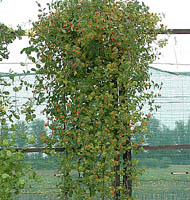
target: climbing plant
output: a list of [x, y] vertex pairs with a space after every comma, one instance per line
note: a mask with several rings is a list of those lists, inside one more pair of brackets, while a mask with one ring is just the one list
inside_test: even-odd
[[21, 37], [24, 33], [24, 32], [19, 25], [15, 31], [13, 28], [11, 28], [6, 26], [5, 24], [1, 23], [0, 24], [0, 61], [2, 61], [4, 59], [8, 59], [9, 52], [8, 49], [8, 45], [10, 44], [17, 38], [21, 39]]
[[[29, 46], [23, 49], [31, 61], [37, 65], [32, 69], [37, 74], [33, 92], [37, 104], [47, 104], [44, 113], [47, 117], [46, 125], [51, 131], [51, 135], [46, 137], [47, 151], [51, 153], [52, 146], [65, 147], [65, 153], [62, 157], [62, 168], [63, 180], [59, 186], [61, 193], [61, 198], [68, 199], [127, 199], [132, 198], [132, 181], [137, 179], [138, 172], [135, 162], [131, 158], [131, 151], [140, 152], [135, 136], [141, 137], [140, 143], [142, 143], [149, 117], [151, 112], [158, 109], [159, 105], [154, 105], [154, 99], [161, 86], [150, 80], [149, 66], [159, 55], [158, 48], [165, 45], [165, 41], [158, 41], [157, 36], [159, 31], [165, 30], [165, 26], [161, 22], [160, 14], [151, 13], [146, 5], [135, 0], [118, 1], [108, 0], [68, 0], [62, 1], [58, 0], [48, 4], [48, 11], [42, 9], [39, 3], [39, 20], [33, 23], [33, 27], [29, 34]], [[30, 120], [30, 114], [26, 120]], [[148, 109], [143, 107], [148, 105]]]
[[[6, 77], [1, 73], [0, 80], [0, 86], [1, 84], [0, 91], [0, 167], [0, 199], [7, 200], [14, 199], [15, 197], [25, 185], [26, 181], [25, 177], [30, 168], [25, 165], [24, 160], [24, 153], [21, 151], [16, 151], [15, 148], [16, 140], [17, 136], [15, 136], [16, 130], [17, 129], [16, 120], [19, 119], [20, 111], [13, 106], [13, 102], [10, 97], [11, 92], [19, 91], [22, 87], [14, 87], [13, 90], [11, 88], [14, 81], [15, 75], [14, 73], [10, 73], [10, 77]], [[10, 28], [3, 24], [0, 24], [0, 62], [4, 59], [8, 59], [9, 57], [8, 45], [10, 44], [17, 38], [21, 39], [21, 36], [25, 33], [19, 26], [17, 30]]]
[[[29, 169], [24, 162], [24, 154], [21, 150], [17, 152], [15, 148], [16, 140], [17, 135], [15, 135], [17, 127], [15, 122], [19, 117], [20, 111], [13, 106], [13, 103], [9, 96], [11, 92], [10, 88], [11, 86], [11, 82], [8, 78], [0, 77], [0, 82], [1, 86], [0, 91], [0, 167], [0, 199], [5, 200], [13, 199], [20, 191], [25, 185], [26, 181], [25, 177]], [[12, 73], [12, 79], [14, 76]]]

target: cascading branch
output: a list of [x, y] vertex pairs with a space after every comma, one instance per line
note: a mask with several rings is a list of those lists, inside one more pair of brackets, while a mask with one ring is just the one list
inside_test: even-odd
[[[10, 73], [10, 77], [0, 74], [0, 86], [1, 84], [0, 91], [0, 167], [0, 200], [10, 200], [15, 198], [15, 196], [19, 194], [21, 189], [23, 189], [26, 183], [26, 175], [30, 170], [24, 161], [24, 152], [19, 152], [15, 150], [16, 144], [16, 138], [18, 138], [18, 135], [15, 136], [15, 132], [17, 128], [15, 120], [19, 119], [20, 110], [13, 106], [13, 102], [10, 97], [12, 91], [11, 87], [14, 81], [14, 78], [16, 74]], [[8, 45], [12, 43], [17, 38], [21, 39], [21, 36], [25, 33], [19, 26], [17, 30], [10, 28], [3, 24], [0, 24], [0, 62], [4, 59], [8, 59], [9, 57]], [[21, 88], [14, 87], [15, 91], [13, 92], [19, 91]]]
[[150, 80], [149, 66], [158, 56], [157, 47], [165, 45], [165, 40], [156, 45], [152, 43], [157, 40], [158, 31], [166, 29], [161, 23], [161, 15], [150, 13], [149, 8], [135, 0], [117, 1], [108, 0], [80, 1], [69, 0], [67, 1], [56, 1], [48, 5], [48, 13], [40, 8], [39, 20], [33, 24], [32, 30], [29, 34], [31, 45], [23, 50], [36, 65], [35, 71], [37, 75], [34, 90], [34, 95], [38, 104], [46, 103], [47, 105], [44, 111], [48, 119], [46, 124], [52, 131], [52, 135], [47, 138], [46, 144], [51, 149], [52, 145], [65, 148], [65, 153], [62, 159], [63, 182], [59, 186], [62, 192], [62, 198], [69, 199], [129, 199], [131, 195], [131, 180], [136, 180], [137, 169], [131, 160], [131, 151], [139, 151], [135, 136], [141, 137], [141, 143], [146, 132], [147, 121], [150, 117], [149, 112], [144, 114], [144, 105], [148, 105], [150, 112], [158, 108], [154, 104], [155, 90], [160, 89], [159, 85]]
[[0, 23], [0, 61], [2, 61], [4, 59], [8, 59], [9, 52], [8, 49], [8, 45], [12, 43], [13, 43], [14, 40], [18, 37], [20, 39], [22, 38], [20, 37], [24, 35], [24, 32], [19, 25], [17, 28], [17, 30], [13, 30], [12, 28], [8, 27], [4, 24]]

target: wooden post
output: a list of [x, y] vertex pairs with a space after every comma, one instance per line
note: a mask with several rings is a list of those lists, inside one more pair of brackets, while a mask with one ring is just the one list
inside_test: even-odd
[[117, 187], [120, 186], [120, 175], [118, 173], [119, 169], [120, 171], [119, 157], [118, 157], [114, 160], [119, 163], [118, 164], [118, 165], [115, 166], [115, 181], [114, 185], [115, 189], [115, 194], [114, 198], [115, 200], [119, 200], [120, 193], [121, 192], [117, 191]]
[[[131, 169], [132, 165], [131, 160], [132, 162], [132, 154], [131, 150], [127, 150], [123, 155], [123, 159], [125, 163], [125, 165], [123, 169], [124, 170], [123, 183], [124, 187], [125, 185], [126, 191], [126, 195], [129, 195], [127, 196], [132, 197], [132, 180], [130, 179], [131, 173]], [[131, 144], [130, 143], [130, 137], [126, 144], [127, 145]]]

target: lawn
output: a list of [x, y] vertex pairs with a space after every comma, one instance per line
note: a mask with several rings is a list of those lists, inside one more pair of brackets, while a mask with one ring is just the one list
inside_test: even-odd
[[150, 168], [146, 169], [145, 173], [140, 177], [139, 176], [140, 180], [137, 185], [139, 186], [133, 186], [133, 195], [134, 197], [138, 197], [140, 199], [148, 199], [152, 200], [157, 199], [177, 200], [186, 199], [190, 199], [190, 174], [184, 175], [172, 175], [171, 172], [190, 172], [190, 165], [171, 165], [170, 167], [166, 168]]
[[20, 195], [14, 199], [25, 200], [58, 200], [57, 195], [59, 192], [60, 191], [56, 188], [56, 184], [60, 181], [60, 178], [59, 177], [55, 177], [54, 175], [56, 171], [57, 170], [50, 170], [44, 169], [46, 170], [41, 169], [43, 170], [37, 170], [37, 176], [39, 176], [39, 181], [37, 181], [31, 180], [30, 183], [25, 186], [25, 189], [22, 190]]
[[[172, 175], [171, 172], [190, 172], [190, 165], [172, 165], [167, 168], [148, 168], [140, 178], [139, 182], [133, 186], [133, 197], [137, 199], [144, 200], [181, 200], [186, 199], [186, 200], [190, 198], [190, 174], [184, 175]], [[21, 193], [16, 199], [23, 200], [54, 200], [58, 199], [57, 195], [60, 191], [56, 188], [56, 184], [62, 179], [59, 177], [55, 177], [54, 174], [57, 170], [42, 170], [37, 170], [37, 174], [40, 178], [41, 182], [36, 182], [32, 181], [30, 184], [26, 185], [25, 189]]]

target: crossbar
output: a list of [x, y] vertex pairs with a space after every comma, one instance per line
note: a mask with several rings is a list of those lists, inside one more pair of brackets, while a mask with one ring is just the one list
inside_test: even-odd
[[158, 34], [190, 34], [190, 29], [169, 29], [166, 31], [162, 31]]
[[[177, 144], [179, 145], [145, 145], [139, 146], [139, 148], [143, 148], [145, 150], [175, 150], [190, 149], [190, 144], [179, 144], [181, 145]], [[39, 152], [43, 152], [47, 149], [43, 147], [35, 148], [31, 148], [31, 147], [29, 148], [14, 148], [15, 151], [19, 151], [28, 153]], [[55, 151], [56, 152], [64, 152], [65, 150], [65, 148], [53, 148], [51, 149]], [[3, 149], [1, 148], [0, 148], [1, 151]]]

